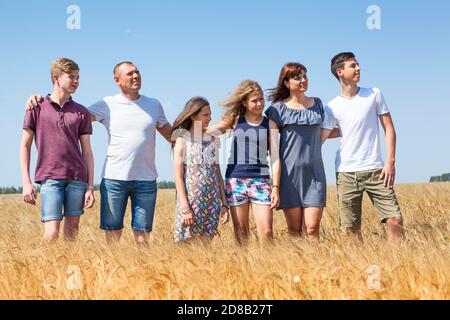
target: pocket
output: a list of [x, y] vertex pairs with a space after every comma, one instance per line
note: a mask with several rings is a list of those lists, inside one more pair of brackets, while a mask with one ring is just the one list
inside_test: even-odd
[[86, 182], [75, 180], [71, 180], [70, 183], [70, 185], [76, 189], [86, 191], [88, 187], [88, 184]]
[[50, 179], [46, 179], [41, 182], [41, 189], [40, 187], [41, 192], [50, 189], [55, 189], [55, 190], [60, 188], [61, 187], [61, 183], [57, 180]]
[[353, 183], [355, 179], [355, 173], [341, 172], [340, 171], [337, 175], [336, 184], [338, 185], [342, 185], [346, 184]]
[[374, 171], [373, 176], [374, 181], [378, 181], [381, 175], [382, 171], [382, 169], [378, 169]]

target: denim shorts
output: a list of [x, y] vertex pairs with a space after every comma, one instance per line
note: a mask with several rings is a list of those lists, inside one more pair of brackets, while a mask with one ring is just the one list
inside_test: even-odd
[[230, 206], [238, 206], [245, 203], [249, 202], [254, 203], [260, 205], [271, 205], [271, 190], [270, 179], [266, 178], [226, 178], [226, 193], [228, 201]]
[[85, 182], [73, 180], [58, 180], [48, 179], [41, 182], [41, 190], [40, 188], [42, 207], [42, 214], [41, 221], [45, 223], [45, 222], [57, 220], [61, 220], [65, 217], [81, 216], [84, 212], [83, 207], [84, 209], [85, 194], [87, 190], [87, 183]]
[[119, 230], [123, 228], [123, 223], [128, 200], [131, 199], [131, 224], [133, 229], [137, 231], [148, 232], [152, 231], [153, 220], [157, 194], [157, 188], [156, 181], [139, 181], [135, 180], [129, 181], [123, 181], [103, 178], [101, 183], [100, 190], [101, 197], [100, 214], [100, 228], [103, 230]]

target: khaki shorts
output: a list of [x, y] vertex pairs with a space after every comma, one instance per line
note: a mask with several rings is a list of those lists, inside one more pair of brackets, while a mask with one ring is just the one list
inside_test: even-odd
[[338, 172], [336, 175], [338, 201], [340, 216], [340, 226], [343, 228], [357, 227], [361, 226], [362, 202], [363, 192], [366, 191], [378, 213], [380, 222], [385, 223], [386, 219], [393, 217], [401, 217], [400, 208], [394, 190], [384, 186], [384, 180], [379, 180], [382, 169], [353, 172]]

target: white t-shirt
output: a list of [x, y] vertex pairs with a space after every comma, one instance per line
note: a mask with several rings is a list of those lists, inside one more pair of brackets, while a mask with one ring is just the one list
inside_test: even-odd
[[360, 88], [358, 94], [351, 99], [348, 99], [338, 96], [328, 103], [324, 110], [327, 116], [322, 127], [329, 130], [339, 126], [341, 133], [341, 143], [336, 155], [335, 165], [336, 167], [336, 172], [352, 172], [377, 169], [383, 168], [384, 164], [382, 157], [380, 145], [379, 124], [379, 116], [390, 112], [379, 89], [375, 88]]
[[156, 180], [157, 174], [155, 163], [155, 144], [156, 128], [160, 128], [167, 123], [163, 108], [158, 100], [140, 95], [139, 99], [133, 101], [126, 98], [121, 94], [106, 97], [88, 108], [91, 113], [95, 115], [96, 119], [105, 126], [109, 137], [108, 149], [102, 173], [102, 178], [129, 181], [133, 180], [150, 181]]

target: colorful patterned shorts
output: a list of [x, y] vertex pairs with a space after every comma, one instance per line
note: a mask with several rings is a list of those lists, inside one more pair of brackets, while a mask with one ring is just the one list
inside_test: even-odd
[[249, 202], [254, 203], [260, 205], [271, 205], [271, 190], [270, 179], [266, 178], [226, 178], [226, 192], [228, 200], [230, 206], [237, 206]]

